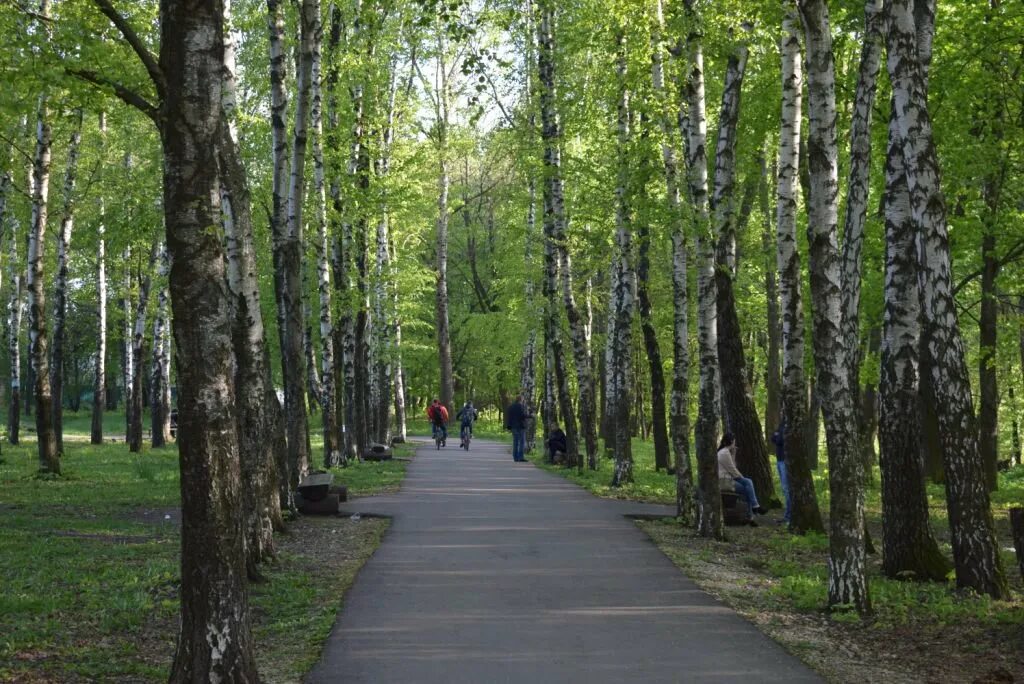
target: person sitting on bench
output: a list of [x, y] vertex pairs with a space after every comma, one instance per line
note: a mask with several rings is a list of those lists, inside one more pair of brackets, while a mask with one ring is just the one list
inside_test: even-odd
[[733, 491], [746, 500], [748, 509], [748, 517], [752, 526], [756, 526], [753, 517], [754, 513], [762, 515], [766, 513], [766, 509], [762, 508], [757, 499], [752, 480], [742, 475], [735, 463], [735, 453], [736, 449], [735, 438], [732, 433], [726, 432], [721, 441], [717, 455], [718, 463], [718, 474], [721, 489], [726, 492]]
[[[567, 451], [567, 438], [565, 433], [557, 424], [550, 433], [547, 440], [548, 452], [548, 459], [550, 463], [556, 463], [565, 458]], [[561, 458], [557, 455], [561, 453]]]

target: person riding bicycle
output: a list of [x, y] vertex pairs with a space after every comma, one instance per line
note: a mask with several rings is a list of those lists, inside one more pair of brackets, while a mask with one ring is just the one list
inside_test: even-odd
[[456, 416], [460, 421], [460, 435], [464, 434], [468, 431], [469, 436], [472, 436], [472, 430], [473, 424], [478, 417], [478, 412], [473, 406], [472, 401], [467, 401], [464, 405], [458, 412]]
[[449, 418], [447, 409], [436, 397], [427, 409], [427, 414], [432, 426], [432, 435], [436, 438], [438, 432], [441, 432], [441, 446], [445, 445], [447, 434], [447, 426]]

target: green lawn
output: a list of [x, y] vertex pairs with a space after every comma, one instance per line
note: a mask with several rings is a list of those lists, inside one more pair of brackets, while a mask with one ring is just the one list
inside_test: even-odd
[[[173, 653], [178, 611], [179, 563], [179, 483], [176, 447], [129, 454], [124, 443], [88, 445], [89, 414], [83, 412], [68, 423], [62, 478], [38, 478], [34, 435], [26, 434], [21, 446], [4, 445], [0, 476], [0, 681], [23, 678], [53, 681], [96, 680], [165, 681]], [[385, 519], [308, 518], [291, 523], [289, 533], [278, 537], [278, 559], [266, 567], [265, 580], [252, 588], [252, 602], [259, 663], [266, 682], [296, 682], [317, 659], [321, 643], [332, 625], [343, 594], [387, 527]], [[397, 490], [405, 471], [405, 460], [382, 463], [359, 463], [337, 472], [337, 480], [347, 484], [354, 496]], [[108, 414], [109, 434], [123, 426], [123, 415]], [[411, 448], [399, 448], [398, 455], [410, 456]]]

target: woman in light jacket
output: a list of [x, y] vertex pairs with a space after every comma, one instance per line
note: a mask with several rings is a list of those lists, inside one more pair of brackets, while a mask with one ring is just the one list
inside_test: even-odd
[[748, 507], [748, 515], [753, 525], [753, 513], [762, 515], [766, 513], [765, 509], [761, 507], [757, 499], [752, 480], [742, 475], [735, 463], [735, 453], [736, 449], [735, 438], [732, 433], [726, 432], [721, 440], [717, 454], [718, 464], [718, 472], [720, 487], [722, 491], [734, 491], [746, 500]]

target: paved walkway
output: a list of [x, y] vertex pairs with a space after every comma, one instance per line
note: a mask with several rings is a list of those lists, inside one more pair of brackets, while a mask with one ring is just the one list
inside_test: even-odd
[[469, 453], [457, 448], [454, 438], [446, 449], [420, 448], [399, 494], [353, 501], [347, 509], [395, 516], [383, 543], [358, 575], [309, 682], [426, 683], [463, 684], [577, 682], [817, 682], [822, 680], [750, 624], [688, 580], [623, 513], [646, 507], [599, 499], [561, 478], [524, 463], [513, 463], [508, 446], [475, 440]]

